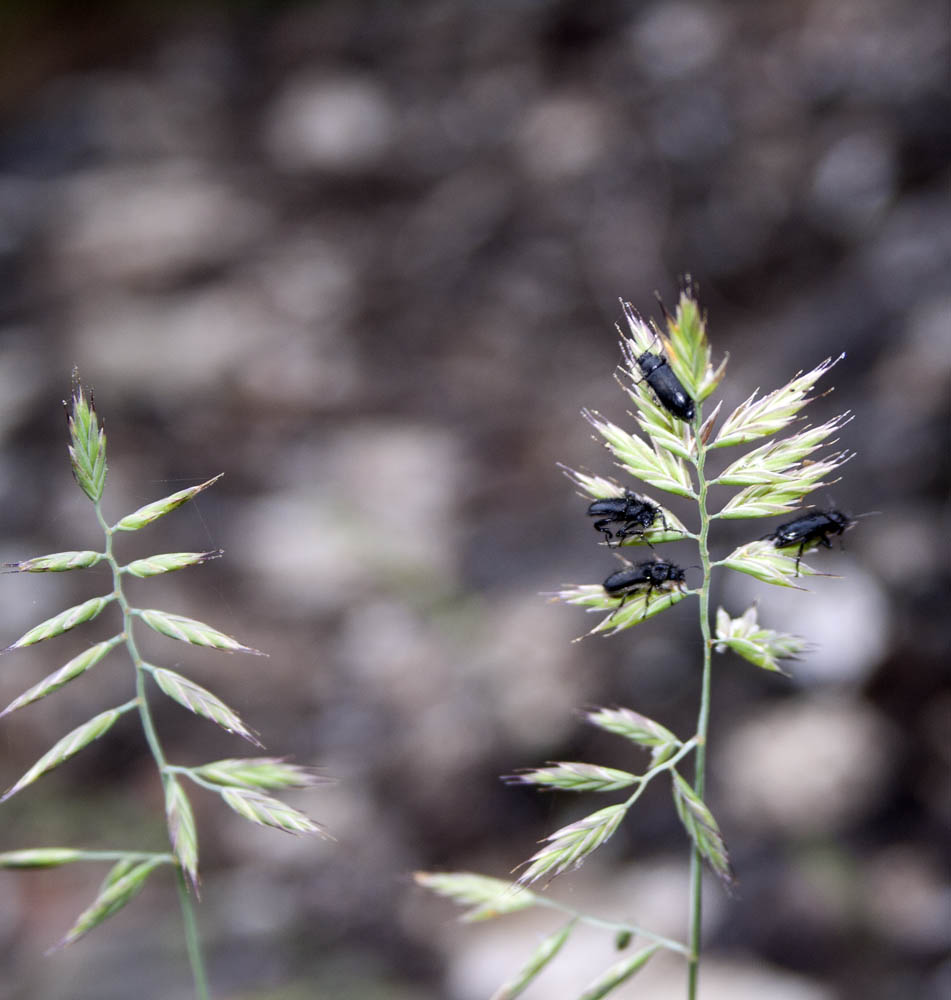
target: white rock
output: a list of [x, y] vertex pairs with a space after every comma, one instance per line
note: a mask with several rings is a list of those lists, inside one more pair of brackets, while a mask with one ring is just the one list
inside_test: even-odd
[[167, 279], [195, 269], [227, 262], [261, 236], [269, 221], [268, 211], [201, 166], [187, 161], [175, 161], [152, 167], [111, 168], [88, 173], [66, 183], [48, 244], [53, 268], [68, 287], [84, 286], [96, 281], [116, 282]]
[[278, 97], [265, 124], [265, 145], [279, 167], [292, 170], [323, 170], [343, 171], [371, 166], [382, 158], [392, 138], [394, 130], [393, 112], [385, 95], [372, 81], [354, 77], [318, 78], [307, 75], [293, 79]]
[[890, 732], [884, 720], [868, 706], [843, 697], [828, 695], [793, 700], [771, 709], [760, 711], [729, 733], [716, 756], [718, 774], [730, 775], [722, 792], [734, 813], [753, 829], [780, 833], [788, 837], [832, 834], [861, 815], [877, 798], [890, 770]]

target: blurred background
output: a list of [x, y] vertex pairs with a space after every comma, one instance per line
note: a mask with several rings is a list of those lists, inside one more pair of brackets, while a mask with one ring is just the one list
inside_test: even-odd
[[[655, 291], [673, 305], [683, 273], [694, 275], [717, 358], [730, 352], [725, 407], [845, 350], [808, 419], [855, 411], [839, 442], [859, 454], [815, 501], [856, 513], [879, 511], [809, 563], [837, 575], [799, 593], [721, 576], [713, 600], [737, 616], [755, 599], [763, 625], [805, 635], [816, 647], [785, 679], [726, 655], [716, 660], [708, 797], [740, 877], [735, 898], [709, 885], [702, 996], [791, 1000], [945, 998], [951, 995], [951, 816], [947, 510], [951, 293], [947, 7], [930, 0], [567, 2], [4, 3], [0, 11], [0, 556], [4, 561], [102, 544], [91, 506], [70, 478], [61, 406], [77, 364], [108, 427], [109, 518], [224, 471], [221, 483], [154, 527], [119, 540], [124, 560], [160, 551], [225, 548], [223, 560], [132, 587], [133, 601], [206, 620], [271, 657], [226, 657], [143, 636], [147, 656], [213, 690], [258, 731], [269, 752], [318, 766], [338, 784], [287, 796], [334, 833], [334, 843], [252, 827], [196, 788], [203, 886], [199, 915], [215, 997], [237, 1000], [481, 1000], [517, 969], [559, 916], [533, 912], [461, 927], [454, 906], [413, 886], [414, 869], [469, 869], [501, 877], [535, 851], [537, 839], [608, 801], [504, 787], [498, 776], [557, 758], [641, 769], [632, 749], [581, 724], [579, 707], [628, 705], [686, 736], [695, 724], [700, 650], [692, 600], [633, 632], [572, 644], [595, 620], [544, 598], [565, 582], [599, 582], [615, 567], [556, 462], [608, 476], [615, 470], [578, 412], [587, 405], [624, 424], [625, 398], [614, 383], [620, 296], [656, 316]], [[192, 996], [175, 890], [160, 876], [122, 913], [65, 953], [43, 957], [93, 897], [105, 869], [91, 865], [0, 875], [1, 1000], [117, 1000]], [[126, 716], [109, 734], [0, 809], [0, 850], [43, 845], [164, 848], [160, 787], [135, 719]], [[687, 843], [665, 789], [651, 787], [612, 842], [548, 891], [572, 905], [684, 937]], [[67, 730], [132, 694], [129, 666], [115, 653], [73, 686], [0, 721], [0, 782], [6, 788]], [[108, 576], [92, 572], [0, 578], [4, 645], [55, 612], [108, 589]], [[171, 760], [187, 765], [255, 751], [156, 694], [157, 724]], [[608, 934], [579, 932], [526, 998], [567, 1000], [617, 957]], [[2, 705], [110, 630], [103, 619], [2, 660]], [[682, 965], [659, 957], [616, 997], [681, 997]], [[775, 528], [775, 519], [719, 527], [714, 555]], [[663, 554], [689, 564], [689, 546]]]

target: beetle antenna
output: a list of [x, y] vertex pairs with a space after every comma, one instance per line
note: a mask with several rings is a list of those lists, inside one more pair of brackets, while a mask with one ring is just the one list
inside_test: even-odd
[[662, 298], [658, 290], [654, 290], [654, 296], [660, 308], [663, 315], [666, 320], [671, 320], [673, 319]]

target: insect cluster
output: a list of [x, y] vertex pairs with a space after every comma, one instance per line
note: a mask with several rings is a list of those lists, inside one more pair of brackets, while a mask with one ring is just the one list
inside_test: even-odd
[[[654, 549], [646, 534], [659, 520], [666, 532], [667, 523], [661, 508], [645, 497], [626, 490], [622, 496], [596, 500], [588, 506], [587, 514], [595, 519], [593, 527], [604, 534], [606, 543], [610, 545], [613, 536], [619, 547], [626, 538], [635, 537]], [[684, 569], [655, 555], [653, 559], [631, 564], [610, 574], [602, 584], [608, 596], [620, 598], [618, 610], [634, 595], [644, 595], [644, 618], [647, 614], [651, 596], [655, 591], [680, 589], [687, 579]], [[647, 350], [632, 358], [659, 403], [678, 420], [689, 421], [695, 416], [695, 404], [664, 356]]]
[[[627, 490], [622, 495], [597, 499], [588, 506], [587, 515], [594, 519], [593, 527], [605, 536], [605, 545], [619, 547], [629, 539], [635, 544], [642, 542], [654, 550], [648, 534], [660, 524], [666, 534], [668, 525], [662, 508], [646, 497]], [[681, 590], [686, 582], [685, 569], [654, 554], [653, 558], [636, 563], [626, 563], [625, 567], [610, 574], [602, 584], [607, 596], [621, 599], [615, 614], [631, 597], [644, 595], [644, 618], [648, 611], [652, 594], [656, 591]], [[854, 524], [854, 519], [840, 511], [831, 508], [825, 511], [813, 510], [783, 524], [761, 539], [772, 541], [775, 549], [796, 549], [795, 571], [798, 577], [803, 552], [814, 547], [831, 548], [831, 537], [842, 534]], [[639, 369], [657, 401], [665, 410], [681, 421], [693, 421], [696, 412], [695, 403], [663, 355], [647, 350], [628, 355], [631, 367]]]

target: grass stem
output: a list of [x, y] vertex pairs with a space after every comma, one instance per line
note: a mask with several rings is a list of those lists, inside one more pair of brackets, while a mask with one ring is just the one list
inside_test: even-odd
[[[120, 566], [113, 554], [113, 533], [102, 513], [100, 503], [96, 501], [95, 510], [106, 537], [105, 556], [112, 569], [115, 594], [122, 612], [124, 641], [135, 670], [136, 701], [145, 738], [160, 775], [164, 789], [169, 777], [168, 765], [153, 720], [147, 696], [145, 668], [133, 636], [133, 616], [123, 590]], [[176, 857], [175, 861], [177, 889], [183, 918], [186, 946], [194, 983], [196, 1000], [209, 1000], [207, 979], [193, 903], [181, 865]]]
[[[700, 703], [697, 722], [695, 768], [693, 788], [699, 799], [703, 799], [705, 787], [706, 749], [710, 710], [711, 682], [711, 637], [709, 608], [711, 567], [708, 543], [708, 532], [711, 519], [706, 506], [708, 485], [704, 471], [706, 447], [698, 438], [697, 447], [696, 468], [699, 486], [698, 497], [700, 528], [698, 543], [703, 579], [699, 597], [700, 626], [703, 640], [703, 658]], [[701, 944], [702, 902], [702, 858], [699, 850], [695, 845], [691, 851], [690, 874], [690, 921], [687, 996], [688, 1000], [697, 1000]], [[702, 414], [698, 405], [695, 426], [699, 428], [702, 422]]]

